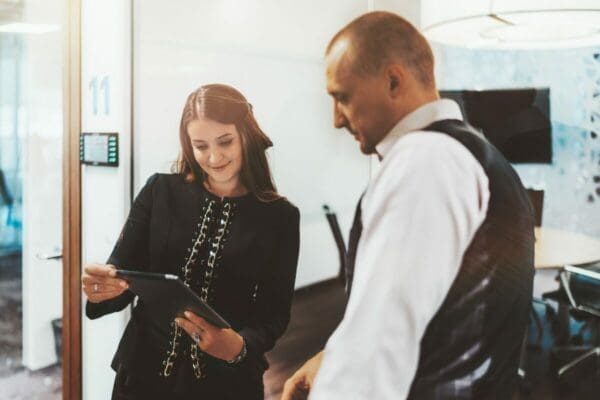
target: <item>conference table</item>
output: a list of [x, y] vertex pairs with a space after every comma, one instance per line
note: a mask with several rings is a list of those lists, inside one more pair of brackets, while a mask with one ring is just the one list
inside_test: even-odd
[[555, 228], [541, 227], [535, 227], [535, 236], [534, 265], [536, 269], [556, 269], [564, 267], [566, 265], [578, 265], [591, 263], [600, 261], [600, 238], [591, 237], [584, 234], [571, 232]]
[[[535, 234], [534, 265], [537, 270], [548, 269], [555, 269], [559, 272], [566, 265], [580, 265], [592, 263], [600, 261], [600, 238], [595, 238], [584, 234], [567, 231], [555, 228], [543, 227], [535, 227]], [[559, 302], [558, 315], [560, 330], [557, 336], [558, 343], [565, 343], [568, 339], [570, 334], [569, 325], [569, 318], [568, 307]]]

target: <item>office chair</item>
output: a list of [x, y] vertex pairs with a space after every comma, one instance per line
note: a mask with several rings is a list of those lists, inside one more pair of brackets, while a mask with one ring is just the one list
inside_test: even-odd
[[[530, 314], [536, 326], [537, 332], [535, 343], [529, 343], [528, 346], [533, 347], [537, 349], [541, 349], [541, 342], [543, 338], [543, 325], [541, 319], [534, 306], [535, 303], [541, 304], [545, 306], [546, 316], [553, 318], [555, 313], [553, 308], [543, 299], [533, 297], [531, 312]], [[542, 223], [544, 196], [544, 190], [542, 190], [527, 188], [526, 190], [532, 207], [535, 227], [540, 227]]]
[[13, 204], [13, 199], [9, 192], [4, 172], [0, 169], [0, 197], [5, 204], [9, 205], [9, 206]]
[[8, 211], [5, 223], [7, 226], [19, 229], [22, 225], [20, 220], [15, 217], [15, 201], [13, 197], [10, 193], [8, 187], [7, 181], [4, 173], [0, 168], [0, 206], [4, 203], [7, 207]]
[[565, 377], [568, 373], [585, 370], [586, 363], [590, 360], [594, 360], [592, 371], [595, 375], [600, 375], [600, 263], [586, 267], [586, 268], [570, 266], [566, 266], [560, 274], [560, 282], [566, 298], [571, 307], [571, 314], [575, 318], [586, 322], [580, 331], [579, 335], [582, 335], [581, 331], [587, 327], [596, 327], [596, 332], [594, 344], [590, 347], [578, 346], [560, 346], [555, 348], [556, 351], [574, 351], [583, 353], [577, 357], [559, 368], [557, 374], [559, 378]]
[[542, 223], [543, 210], [544, 196], [544, 190], [541, 190], [528, 188], [526, 189], [534, 214], [534, 224], [536, 227], [540, 227]]
[[336, 213], [332, 211], [328, 205], [324, 203], [323, 209], [333, 235], [336, 245], [338, 252], [340, 263], [338, 274], [338, 279], [342, 285], [345, 285], [346, 278], [345, 274], [346, 254], [346, 246], [338, 222]]

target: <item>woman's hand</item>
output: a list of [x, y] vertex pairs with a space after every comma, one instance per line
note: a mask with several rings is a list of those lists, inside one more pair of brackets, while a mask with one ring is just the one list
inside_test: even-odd
[[202, 351], [216, 358], [226, 361], [230, 361], [236, 358], [242, 351], [244, 344], [244, 340], [238, 333], [231, 329], [225, 329], [219, 328], [211, 324], [204, 319], [189, 311], [185, 311], [185, 318], [176, 318], [175, 322], [191, 336], [193, 340], [197, 339], [197, 344]]
[[116, 269], [114, 265], [91, 264], [84, 267], [84, 272], [81, 277], [83, 290], [90, 302], [95, 303], [111, 299], [118, 296], [128, 289], [128, 285], [126, 281], [121, 279], [116, 278]]

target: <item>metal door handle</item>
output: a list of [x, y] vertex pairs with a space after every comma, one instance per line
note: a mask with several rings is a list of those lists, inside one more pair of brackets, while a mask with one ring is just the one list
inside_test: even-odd
[[59, 260], [63, 258], [62, 249], [58, 248], [56, 248], [53, 252], [49, 253], [38, 253], [36, 254], [36, 258], [40, 260]]

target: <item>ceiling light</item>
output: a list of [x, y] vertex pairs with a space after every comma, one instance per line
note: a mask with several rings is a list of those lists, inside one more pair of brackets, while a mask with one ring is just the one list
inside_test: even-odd
[[510, 49], [526, 48], [533, 49], [558, 48], [591, 47], [600, 45], [600, 9], [596, 10], [538, 10], [492, 13], [485, 15], [471, 16], [438, 22], [430, 26], [424, 28], [424, 33], [430, 41], [453, 46], [476, 48], [486, 48]]
[[24, 23], [18, 22], [20, 23], [12, 23], [0, 25], [0, 32], [7, 33], [39, 34], [54, 32], [59, 31], [61, 29], [60, 25], [48, 24], [44, 24]]

